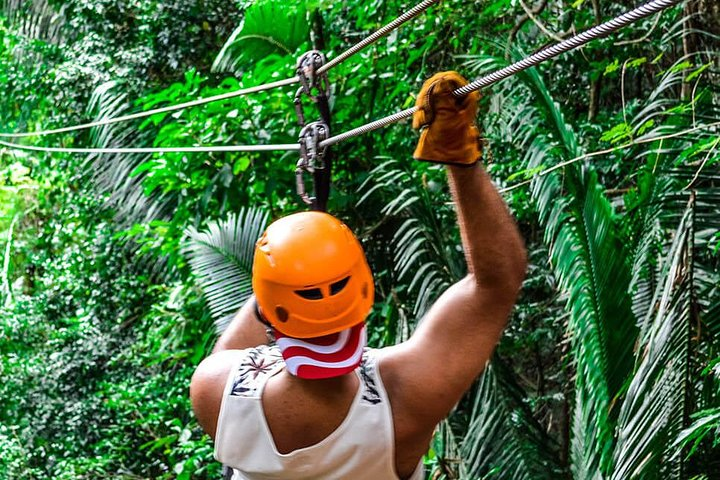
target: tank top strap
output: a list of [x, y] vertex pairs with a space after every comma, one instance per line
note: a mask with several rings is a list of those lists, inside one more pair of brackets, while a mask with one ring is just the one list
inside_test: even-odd
[[362, 390], [361, 399], [362, 403], [370, 405], [375, 405], [388, 402], [386, 393], [381, 379], [379, 373], [377, 362], [376, 350], [372, 349], [366, 349], [364, 353], [362, 362], [358, 371]]
[[[388, 423], [392, 430], [393, 424], [392, 413], [389, 400], [385, 386], [379, 371], [379, 351], [374, 349], [366, 349], [363, 356], [363, 360], [358, 371], [360, 376], [362, 392], [362, 401], [365, 405], [381, 407], [385, 411], [388, 418]], [[425, 478], [424, 471], [423, 459], [421, 458], [415, 470], [408, 480], [421, 480]], [[391, 467], [394, 473], [394, 458], [391, 457], [392, 465]], [[394, 433], [390, 438], [394, 440]], [[394, 474], [392, 478], [398, 478]]]

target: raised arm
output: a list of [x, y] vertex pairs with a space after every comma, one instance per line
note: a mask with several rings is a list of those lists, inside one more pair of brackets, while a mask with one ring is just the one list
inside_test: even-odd
[[227, 328], [217, 341], [213, 351], [215, 353], [225, 350], [239, 350], [254, 347], [268, 343], [266, 328], [257, 317], [256, 312], [256, 302], [254, 296], [253, 295], [237, 313]]
[[457, 102], [449, 92], [465, 83], [463, 78], [452, 72], [437, 75], [426, 82], [418, 98], [418, 105], [424, 108], [423, 113], [415, 118], [414, 126], [419, 127], [430, 117], [433, 121], [423, 133], [414, 156], [419, 159], [449, 164], [448, 179], [457, 210], [459, 226], [469, 272], [467, 276], [444, 292], [427, 314], [412, 337], [405, 343], [385, 350], [381, 364], [382, 373], [388, 385], [395, 412], [401, 411], [405, 417], [395, 420], [417, 425], [422, 435], [445, 417], [484, 368], [499, 340], [525, 275], [526, 255], [522, 239], [505, 203], [478, 161], [480, 156], [474, 119], [476, 113], [477, 93]]
[[252, 297], [237, 313], [228, 327], [218, 340], [211, 355], [202, 361], [196, 370], [191, 380], [190, 391], [193, 408], [199, 423], [210, 436], [214, 438], [221, 405], [224, 386], [232, 367], [238, 358], [243, 354], [242, 350], [268, 343], [264, 325], [257, 318], [255, 312], [255, 301]]

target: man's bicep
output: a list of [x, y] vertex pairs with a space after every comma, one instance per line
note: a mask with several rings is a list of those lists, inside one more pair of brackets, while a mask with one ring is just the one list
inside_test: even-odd
[[490, 358], [506, 324], [513, 302], [500, 292], [482, 289], [476, 285], [471, 277], [467, 277], [450, 288], [441, 296], [427, 315], [409, 341], [409, 347], [417, 353], [420, 368], [424, 371], [435, 373], [431, 377], [451, 388], [460, 389], [460, 396], [483, 369]]
[[[393, 358], [390, 363], [403, 380], [410, 403], [414, 397], [419, 402], [432, 402], [431, 409], [435, 415], [442, 417], [452, 408], [484, 368], [500, 338], [514, 301], [516, 292], [510, 292], [499, 289], [482, 289], [476, 285], [472, 277], [467, 277], [451, 287], [440, 297], [422, 321], [410, 339], [389, 354]], [[425, 410], [429, 407], [417, 405]]]

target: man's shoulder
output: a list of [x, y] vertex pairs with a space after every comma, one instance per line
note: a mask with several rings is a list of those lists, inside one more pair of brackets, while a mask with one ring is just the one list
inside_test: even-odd
[[223, 399], [227, 395], [250, 397], [257, 395], [262, 381], [282, 365], [282, 358], [277, 348], [265, 345], [241, 350], [224, 350], [214, 353], [203, 360], [196, 370], [191, 381], [190, 392], [194, 410], [199, 421], [207, 433], [214, 437], [216, 427]]

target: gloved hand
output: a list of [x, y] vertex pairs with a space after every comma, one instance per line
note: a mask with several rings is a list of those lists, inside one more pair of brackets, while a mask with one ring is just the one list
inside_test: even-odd
[[424, 83], [417, 97], [416, 104], [418, 110], [413, 116], [413, 128], [417, 129], [425, 127], [412, 157], [419, 160], [466, 166], [474, 165], [481, 157], [479, 142], [479, 131], [475, 124], [475, 118], [477, 114], [477, 106], [480, 95], [475, 91], [462, 98], [455, 98], [451, 92], [468, 83], [461, 75], [453, 71], [436, 73]]

